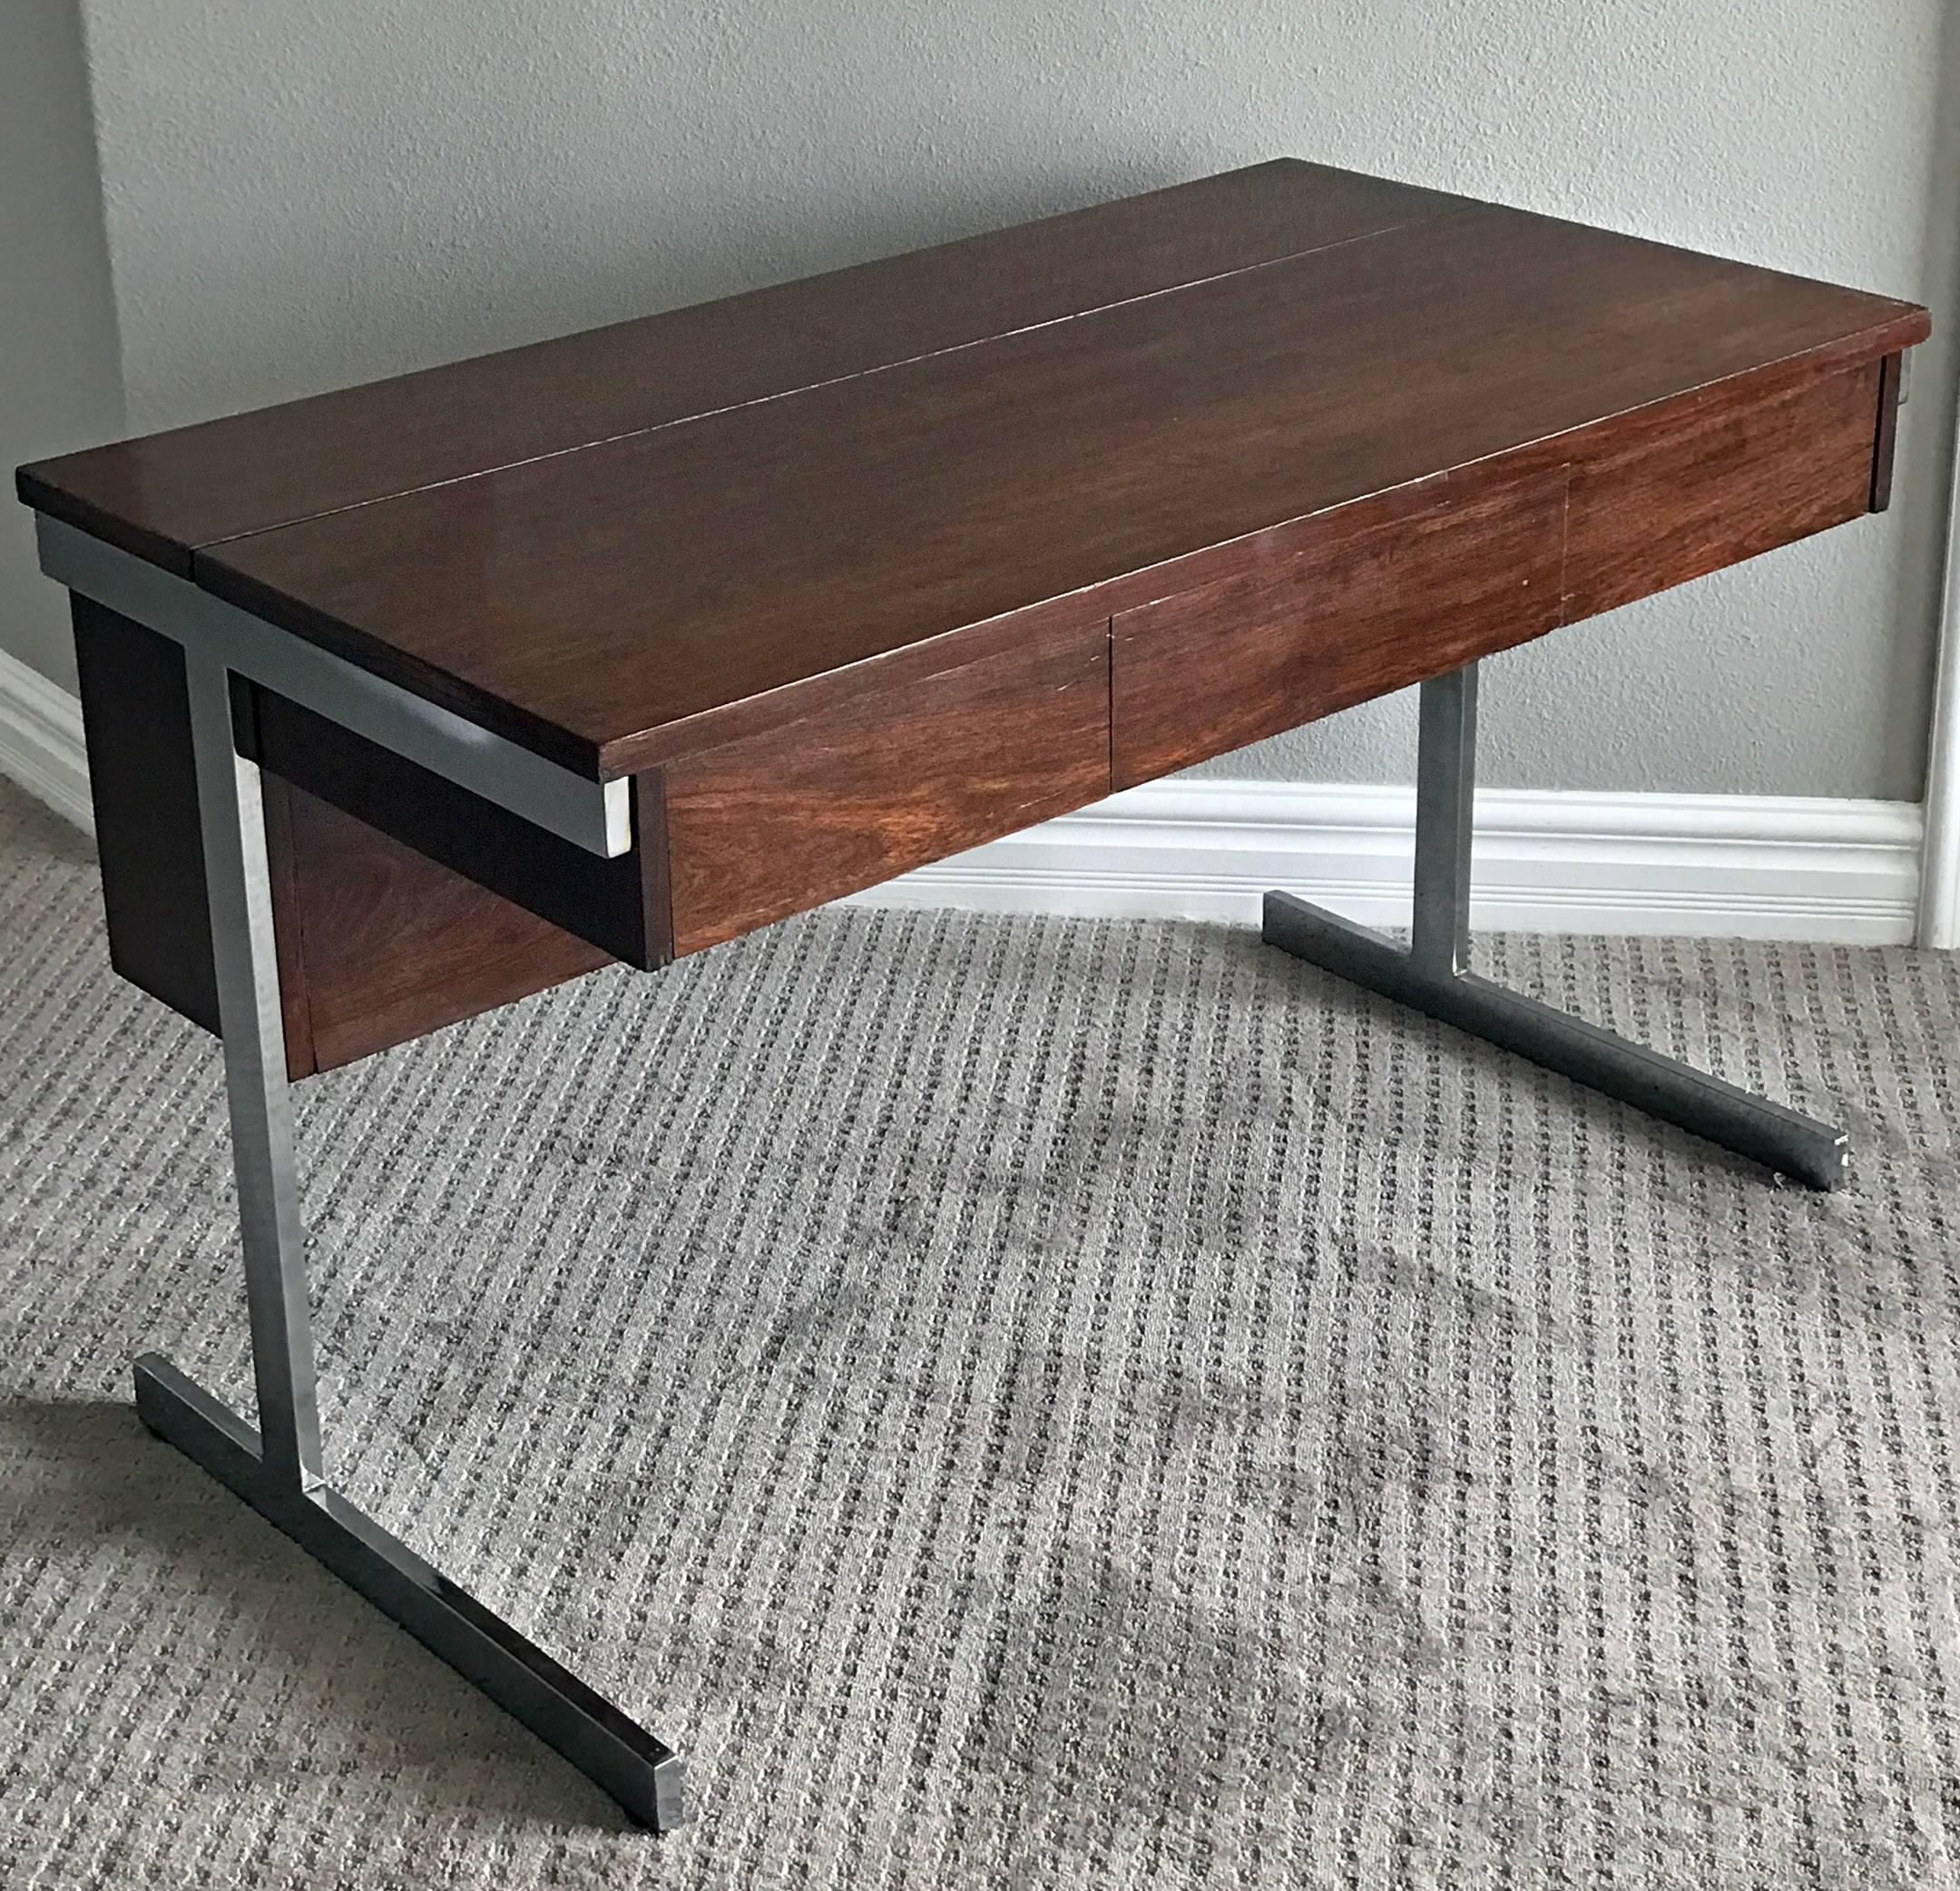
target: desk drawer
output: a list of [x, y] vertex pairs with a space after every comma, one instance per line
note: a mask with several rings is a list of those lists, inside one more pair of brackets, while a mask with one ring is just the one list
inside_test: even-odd
[[1881, 475], [1888, 481], [1891, 437], [1882, 428], [1881, 394], [1893, 399], [1883, 363], [1877, 362], [1767, 398], [1734, 386], [1717, 387], [1691, 406], [1674, 401], [1617, 423], [1596, 446], [1573, 456], [1565, 583], [1567, 622], [1596, 614], [1855, 518], [1872, 508]]
[[1102, 798], [1110, 785], [1107, 618], [1032, 630], [1026, 643], [927, 680], [867, 690], [792, 724], [676, 761], [661, 771], [674, 954], [692, 952]]
[[1249, 545], [1246, 568], [1230, 576], [1116, 614], [1112, 635], [1112, 762], [1115, 788], [1131, 786], [1245, 745], [1546, 632], [1558, 622], [1565, 475], [1563, 468], [1476, 488], [1456, 482], [1430, 482], [1279, 529]]

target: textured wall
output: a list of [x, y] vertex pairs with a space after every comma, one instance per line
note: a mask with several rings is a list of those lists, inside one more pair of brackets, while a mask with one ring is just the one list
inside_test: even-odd
[[[116, 336], [78, 16], [70, 0], [5, 0], [0, 5], [0, 467], [113, 436], [122, 424]], [[75, 676], [64, 599], [38, 573], [31, 514], [13, 502], [10, 476], [0, 495], [0, 647], [73, 689]]]
[[[1218, 6], [1206, 0], [987, 0], [951, 9], [876, 1], [760, 0], [740, 7], [583, 0], [88, 0], [107, 210], [133, 425], [161, 425], [708, 296], [1283, 152], [1355, 165], [1931, 300], [1945, 300], [1953, 246], [1934, 236], [1940, 0], [1651, 0], [1606, 8], [1514, 0]], [[1486, 691], [1491, 779], [1523, 785], [1916, 796], [1933, 628], [1939, 458], [1952, 394], [1945, 351], [1923, 364], [1895, 512], [1494, 665]], [[1383, 705], [1222, 765], [1222, 770], [1388, 779], [1406, 773], [1406, 705]]]

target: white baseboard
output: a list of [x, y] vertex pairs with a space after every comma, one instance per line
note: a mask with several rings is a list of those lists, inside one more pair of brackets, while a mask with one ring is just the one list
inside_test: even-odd
[[[1489, 929], [1801, 939], [1868, 945], [1908, 942], [1914, 932], [1921, 833], [1921, 810], [1912, 804], [1798, 798], [1492, 790], [1477, 796], [1473, 924]], [[1263, 891], [1281, 887], [1368, 925], [1406, 925], [1413, 848], [1413, 790], [1393, 788], [1175, 779], [1128, 791], [1090, 808], [916, 872], [857, 897], [863, 903], [1111, 916], [1176, 917], [1257, 924]]]
[[0, 770], [73, 824], [93, 833], [93, 812], [90, 799], [80, 704], [77, 699], [5, 652], [0, 650]]
[[[1892, 945], [1914, 936], [1923, 818], [1916, 804], [1828, 799], [1486, 790], [1478, 795], [1473, 920], [1479, 927], [1551, 932], [1650, 933]], [[1144, 787], [858, 895], [857, 903], [1120, 917], [1181, 917], [1256, 925], [1263, 891], [1281, 887], [1370, 925], [1406, 924], [1413, 831], [1413, 792], [1400, 788], [1175, 779]], [[92, 827], [79, 705], [73, 697], [0, 652], [0, 769], [78, 827]]]

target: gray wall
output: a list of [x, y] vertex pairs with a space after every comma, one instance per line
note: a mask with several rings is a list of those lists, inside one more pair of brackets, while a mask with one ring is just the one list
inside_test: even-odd
[[[71, 0], [7, 0], [0, 5], [0, 471], [31, 457], [93, 443], [122, 429], [122, 409], [117, 342], [79, 20]], [[12, 502], [10, 476], [0, 506], [0, 646], [72, 689], [74, 676], [64, 599], [39, 575], [34, 561], [31, 514]]]
[[[87, 0], [103, 171], [132, 424], [154, 426], [727, 291], [1284, 152], [1346, 163], [1947, 304], [1959, 209], [1932, 201], [1940, 150], [1940, 0], [1678, 0], [1609, 8], [1517, 0], [1216, 5], [1215, 0], [994, 0], [961, 8], [854, 0], [677, 6], [598, 0]], [[1953, 357], [1941, 343], [1922, 364], [1894, 512], [1500, 661], [1485, 687], [1491, 780], [1517, 785], [1918, 796]], [[1367, 779], [1406, 775], [1406, 702], [1376, 707], [1220, 765], [1217, 771]]]

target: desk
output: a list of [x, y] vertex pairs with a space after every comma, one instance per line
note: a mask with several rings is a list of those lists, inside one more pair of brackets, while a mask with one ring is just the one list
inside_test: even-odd
[[142, 1416], [653, 1825], [682, 1816], [676, 1756], [334, 1492], [321, 1457], [289, 1083], [617, 959], [650, 970], [858, 888], [1389, 691], [1422, 684], [1414, 931], [1405, 948], [1279, 892], [1266, 903], [1266, 939], [1820, 1188], [1843, 1176], [1839, 1132], [1494, 987], [1465, 969], [1477, 661], [1484, 656], [1886, 505], [1904, 353], [1929, 333], [1920, 308], [1452, 196], [1298, 162], [1277, 162], [916, 254], [23, 468], [47, 572], [72, 593], [112, 955], [120, 973], [223, 1037], [259, 1411], [255, 1428], [155, 1355], [134, 1368]]

